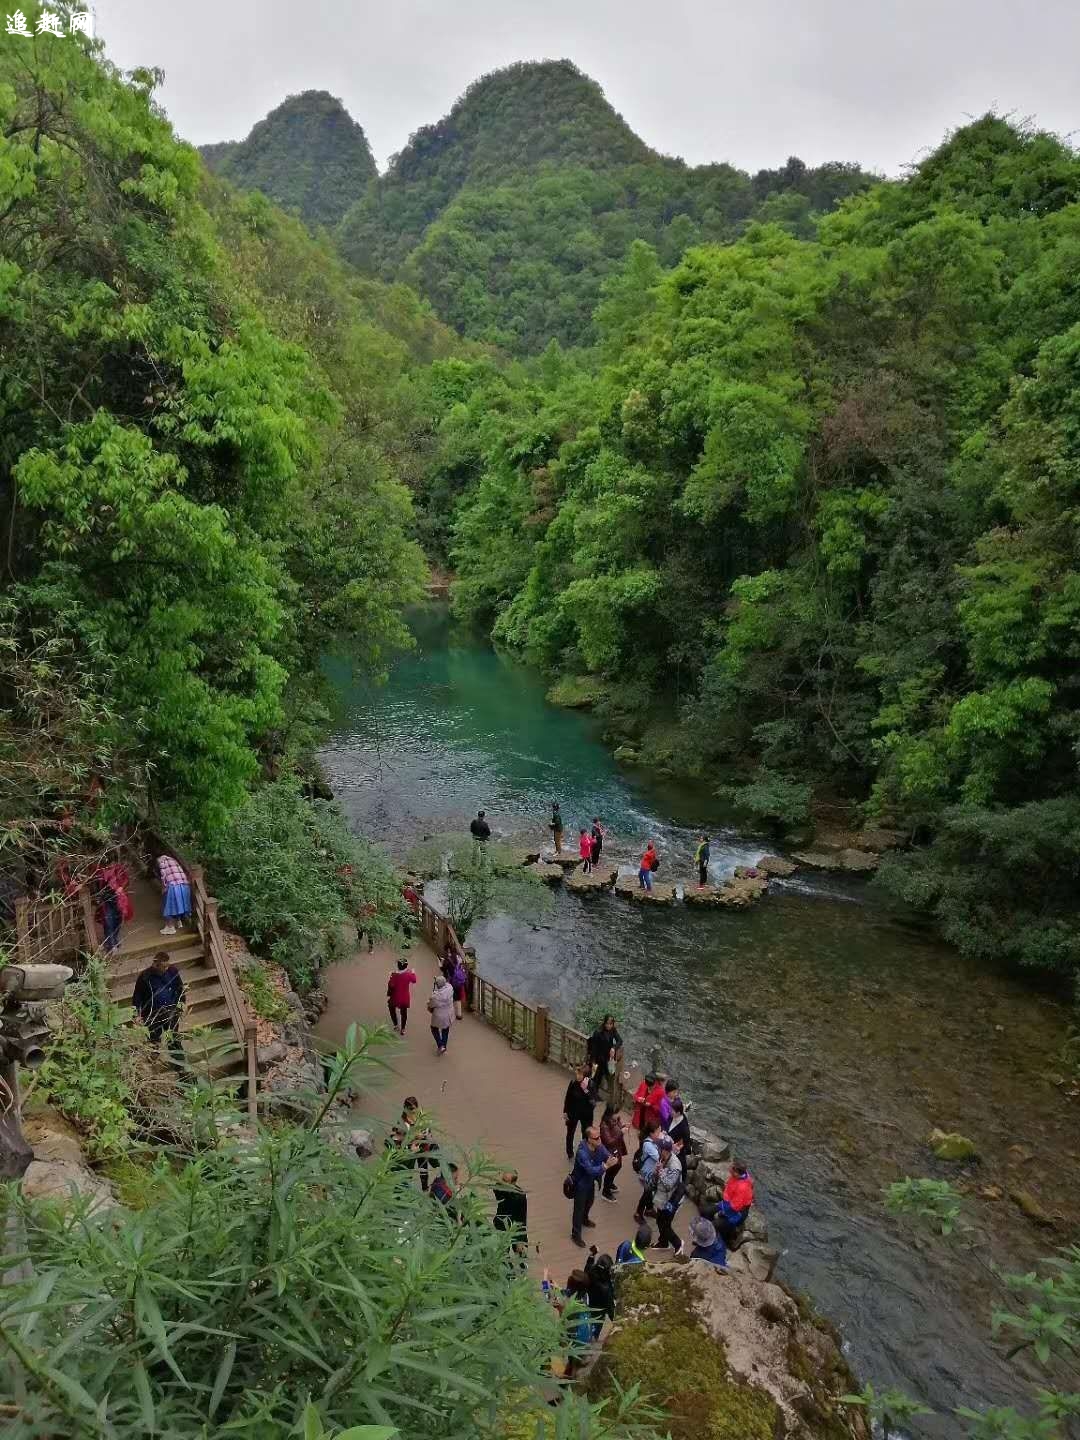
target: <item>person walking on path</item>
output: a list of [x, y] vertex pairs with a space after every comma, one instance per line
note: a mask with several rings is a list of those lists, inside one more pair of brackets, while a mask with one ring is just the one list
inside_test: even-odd
[[152, 963], [139, 974], [133, 992], [132, 1003], [155, 1048], [159, 1047], [162, 1035], [166, 1035], [168, 1049], [178, 1064], [185, 1065], [186, 1059], [179, 1037], [180, 1018], [186, 992], [183, 979], [177, 967], [170, 962], [168, 951], [159, 951], [154, 956]]
[[453, 988], [444, 975], [440, 974], [435, 977], [432, 992], [427, 1001], [427, 1008], [430, 1013], [430, 1025], [431, 1033], [437, 1047], [437, 1053], [441, 1056], [446, 1053], [450, 1028], [455, 1018], [455, 1005]]
[[601, 1119], [600, 1128], [601, 1143], [617, 1159], [617, 1163], [605, 1172], [601, 1188], [601, 1199], [614, 1204], [618, 1186], [615, 1183], [628, 1149], [625, 1138], [621, 1114], [614, 1103], [608, 1103]]
[[705, 887], [708, 880], [708, 869], [710, 858], [710, 843], [707, 835], [703, 835], [695, 853], [695, 861], [698, 871], [699, 881], [698, 879], [699, 888]]
[[562, 838], [564, 825], [559, 803], [553, 800], [551, 813], [550, 828], [552, 832], [555, 851], [559, 855], [562, 851]]
[[586, 874], [590, 873], [592, 868], [592, 842], [588, 830], [581, 828], [579, 842], [579, 856], [582, 862], [582, 872]]
[[163, 893], [163, 918], [165, 923], [160, 932], [163, 936], [176, 934], [178, 924], [182, 928], [185, 920], [191, 911], [191, 891], [188, 874], [172, 855], [163, 854], [157, 859], [156, 866]]
[[653, 1204], [653, 1192], [660, 1163], [660, 1143], [661, 1129], [659, 1121], [654, 1121], [649, 1127], [640, 1149], [640, 1163], [635, 1165], [642, 1188], [642, 1193], [634, 1217], [638, 1224], [643, 1224], [645, 1217], [645, 1212]]
[[639, 886], [646, 891], [652, 891], [652, 874], [659, 866], [659, 858], [652, 839], [650, 839], [640, 861], [638, 874]]
[[607, 1169], [614, 1166], [615, 1160], [602, 1145], [598, 1128], [590, 1125], [585, 1138], [577, 1148], [572, 1174], [573, 1204], [571, 1237], [574, 1244], [585, 1249], [585, 1243], [582, 1237], [582, 1228], [595, 1228], [590, 1215], [595, 1196], [597, 1182], [602, 1179]]
[[395, 1032], [404, 1036], [411, 1002], [411, 987], [418, 982], [418, 977], [405, 959], [398, 959], [395, 970], [389, 973], [387, 987], [387, 999], [390, 1016]]
[[606, 1084], [609, 1099], [614, 1096], [619, 1065], [622, 1057], [622, 1040], [617, 1028], [616, 1016], [608, 1013], [587, 1041], [587, 1057], [590, 1065], [593, 1094], [598, 1096], [602, 1084]]
[[96, 918], [103, 930], [103, 947], [106, 953], [112, 953], [120, 948], [122, 925], [134, 918], [134, 908], [128, 890], [130, 877], [126, 866], [118, 861], [96, 869], [92, 882], [92, 889], [97, 903]]
[[682, 1252], [682, 1241], [673, 1228], [676, 1215], [685, 1195], [685, 1188], [682, 1169], [670, 1138], [664, 1138], [660, 1144], [660, 1165], [657, 1173], [653, 1200], [658, 1226], [658, 1238], [654, 1248], [663, 1249], [673, 1246], [676, 1255]]
[[592, 1124], [594, 1117], [594, 1102], [589, 1082], [587, 1067], [577, 1066], [575, 1070], [575, 1076], [568, 1086], [564, 1102], [564, 1118], [566, 1125], [566, 1154], [568, 1159], [573, 1160], [575, 1135], [579, 1123], [583, 1140]]
[[591, 857], [592, 867], [596, 867], [600, 860], [602, 852], [605, 832], [599, 817], [593, 817], [591, 832]]
[[468, 970], [462, 955], [455, 947], [452, 941], [448, 940], [445, 953], [441, 963], [441, 972], [453, 989], [454, 995], [456, 1018], [461, 1019], [463, 1015], [463, 1008], [467, 998], [468, 986]]

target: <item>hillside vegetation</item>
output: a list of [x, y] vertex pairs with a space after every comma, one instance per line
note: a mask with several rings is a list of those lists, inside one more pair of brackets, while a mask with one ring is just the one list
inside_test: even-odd
[[204, 145], [200, 152], [207, 166], [242, 189], [258, 190], [314, 227], [336, 225], [357, 195], [376, 175], [376, 166], [362, 127], [347, 114], [340, 101], [322, 91], [307, 91], [288, 98], [255, 126], [245, 140]]
[[967, 951], [1076, 973], [1080, 960], [1075, 890], [1080, 864], [1080, 800], [1078, 796], [1080, 608], [1074, 509], [1080, 462], [1080, 157], [1065, 143], [990, 115], [960, 130], [903, 182], [881, 184], [819, 223], [816, 240], [756, 224], [732, 245], [693, 247], [672, 271], [638, 241], [597, 307], [600, 361], [550, 348], [532, 365], [507, 372], [482, 363], [454, 369], [457, 398], [442, 421], [444, 455], [424, 504], [438, 515], [454, 504], [449, 543], [458, 611], [549, 670], [603, 679], [611, 731], [641, 734], [640, 716], [661, 700], [667, 720], [659, 758], [717, 774], [733, 766], [748, 783], [735, 794], [761, 818], [787, 823], [804, 818], [810, 780], [931, 842], [887, 867], [886, 884], [935, 914], [945, 935]]

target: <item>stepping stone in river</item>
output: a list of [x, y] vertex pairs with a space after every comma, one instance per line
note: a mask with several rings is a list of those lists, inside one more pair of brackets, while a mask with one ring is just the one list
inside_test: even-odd
[[534, 875], [548, 885], [555, 886], [561, 884], [564, 878], [564, 871], [561, 866], [545, 862], [541, 860], [525, 867], [527, 873]]
[[613, 867], [600, 865], [587, 874], [579, 868], [566, 876], [567, 888], [577, 894], [596, 893], [611, 889], [616, 882], [617, 870]]
[[795, 873], [798, 867], [790, 860], [777, 856], [770, 855], [762, 858], [757, 864], [757, 868], [770, 877], [785, 878]]
[[674, 885], [653, 881], [652, 891], [647, 891], [640, 887], [636, 873], [631, 875], [619, 875], [615, 885], [615, 892], [629, 899], [643, 904], [664, 905], [672, 905], [676, 896]]

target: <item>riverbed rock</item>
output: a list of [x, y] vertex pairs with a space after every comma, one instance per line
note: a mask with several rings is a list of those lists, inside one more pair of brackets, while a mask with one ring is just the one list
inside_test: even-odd
[[613, 757], [616, 762], [627, 765], [636, 765], [640, 763], [640, 755], [638, 751], [634, 746], [627, 744], [622, 744], [613, 751]]
[[532, 875], [547, 884], [553, 886], [561, 884], [564, 877], [564, 872], [561, 865], [539, 861], [525, 867], [527, 873]]
[[675, 899], [674, 885], [653, 881], [652, 891], [645, 891], [639, 884], [636, 874], [619, 876], [614, 887], [616, 893], [639, 903], [665, 906], [673, 904]]
[[795, 863], [782, 857], [769, 855], [762, 858], [758, 863], [757, 868], [762, 871], [769, 877], [786, 878], [797, 872], [797, 867]]
[[1009, 1188], [1009, 1197], [1027, 1218], [1037, 1225], [1044, 1228], [1056, 1228], [1057, 1220], [1043, 1207], [1028, 1189], [1018, 1188]]
[[880, 856], [872, 852], [850, 848], [831, 850], [822, 849], [796, 852], [791, 856], [793, 860], [809, 868], [834, 872], [867, 873], [877, 869], [880, 862]]
[[936, 1159], [951, 1162], [963, 1162], [977, 1158], [978, 1148], [973, 1141], [956, 1132], [946, 1132], [936, 1129], [931, 1132], [928, 1141]]
[[22, 1179], [22, 1195], [28, 1199], [45, 1199], [67, 1204], [78, 1198], [88, 1199], [92, 1211], [116, 1205], [116, 1193], [111, 1183], [91, 1170], [84, 1154], [78, 1134], [61, 1116], [47, 1109], [39, 1116], [28, 1118], [24, 1123], [24, 1135], [33, 1148], [34, 1156]]
[[566, 884], [568, 889], [577, 894], [597, 893], [611, 889], [615, 884], [618, 872], [614, 867], [599, 865], [586, 874], [579, 868], [566, 876]]
[[273, 1041], [265, 1045], [258, 1046], [256, 1052], [256, 1061], [259, 1068], [263, 1070], [284, 1059], [287, 1053], [286, 1045], [280, 1041]]
[[[673, 1436], [784, 1436], [788, 1440], [864, 1440], [869, 1432], [861, 1410], [841, 1404], [841, 1397], [859, 1388], [840, 1351], [837, 1334], [777, 1285], [757, 1279], [747, 1268], [728, 1274], [701, 1260], [635, 1267], [620, 1276], [617, 1316], [586, 1384], [592, 1400], [604, 1398], [640, 1382], [643, 1399], [665, 1406]], [[692, 1377], [692, 1383], [672, 1385], [672, 1376]]]
[[773, 1248], [755, 1241], [744, 1241], [737, 1250], [730, 1251], [728, 1257], [728, 1267], [731, 1272], [749, 1274], [753, 1279], [763, 1282], [771, 1282], [780, 1253]]
[[580, 867], [581, 861], [578, 854], [567, 851], [556, 853], [552, 851], [544, 853], [541, 858], [544, 863], [558, 865], [565, 873]]

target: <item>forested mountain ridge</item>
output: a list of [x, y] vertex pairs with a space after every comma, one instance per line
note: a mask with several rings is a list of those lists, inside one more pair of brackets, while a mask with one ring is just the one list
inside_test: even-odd
[[[1080, 367], [1080, 155], [1063, 141], [989, 115], [959, 131], [903, 181], [880, 184], [820, 223], [816, 239], [799, 239], [777, 225], [753, 225], [732, 245], [692, 247], [672, 271], [638, 241], [596, 310], [600, 358], [551, 350], [521, 370], [474, 367], [442, 424], [445, 461], [432, 476], [426, 510], [451, 511], [449, 549], [457, 573], [456, 608], [550, 671], [594, 677], [612, 732], [644, 738], [643, 762], [742, 773], [737, 797], [750, 813], [783, 824], [804, 818], [813, 786], [850, 798], [930, 843], [887, 866], [887, 883], [936, 915], [945, 935], [970, 953], [1080, 973], [1080, 805], [1076, 757], [1080, 748], [1080, 562], [1074, 524]], [[667, 720], [645, 733], [648, 710]]]
[[207, 166], [242, 189], [259, 190], [285, 208], [296, 211], [310, 226], [335, 226], [353, 200], [376, 175], [376, 166], [362, 127], [352, 119], [339, 101], [326, 92], [314, 90], [291, 96], [257, 123], [244, 141], [208, 144], [199, 149]]

